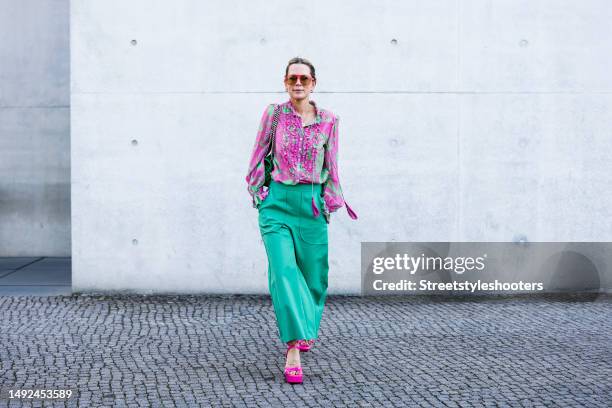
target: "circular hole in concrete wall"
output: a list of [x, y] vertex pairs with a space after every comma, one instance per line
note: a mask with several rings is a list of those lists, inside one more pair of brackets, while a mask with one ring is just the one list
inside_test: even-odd
[[512, 241], [513, 242], [517, 244], [524, 245], [528, 243], [529, 242], [527, 236], [524, 234], [522, 234], [518, 233], [513, 236]]

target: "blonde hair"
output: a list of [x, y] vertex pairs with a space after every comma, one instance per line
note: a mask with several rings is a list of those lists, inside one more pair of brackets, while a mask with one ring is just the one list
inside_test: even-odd
[[290, 59], [287, 65], [286, 70], [285, 76], [289, 75], [288, 74], [288, 70], [290, 65], [295, 64], [302, 64], [306, 65], [310, 68], [310, 72], [313, 79], [316, 79], [314, 66], [308, 59], [300, 57], [295, 57], [291, 59]]

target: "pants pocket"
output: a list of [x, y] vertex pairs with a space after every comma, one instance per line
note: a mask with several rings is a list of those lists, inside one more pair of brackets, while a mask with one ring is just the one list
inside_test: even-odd
[[300, 237], [304, 242], [315, 245], [324, 244], [328, 244], [328, 232], [325, 224], [324, 223], [325, 227], [311, 227], [299, 226], [299, 233]]
[[267, 191], [268, 191], [268, 194], [267, 194], [265, 199], [262, 201], [260, 203], [257, 207], [258, 211], [259, 210], [266, 205], [271, 201], [272, 201], [273, 197], [272, 198], [273, 193], [272, 189], [269, 188]]

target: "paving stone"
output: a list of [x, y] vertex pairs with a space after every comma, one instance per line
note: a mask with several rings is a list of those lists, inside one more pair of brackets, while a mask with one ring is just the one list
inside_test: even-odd
[[0, 387], [72, 388], [76, 397], [63, 401], [0, 401], [0, 406], [117, 407], [282, 407], [287, 406], [332, 407], [607, 407], [612, 406], [612, 296], [550, 295], [515, 297], [374, 297], [328, 296], [319, 338], [312, 351], [301, 355], [306, 380], [300, 385], [285, 384], [282, 372], [285, 348], [279, 339], [269, 296], [242, 295], [202, 296], [81, 295], [38, 297], [0, 297]]

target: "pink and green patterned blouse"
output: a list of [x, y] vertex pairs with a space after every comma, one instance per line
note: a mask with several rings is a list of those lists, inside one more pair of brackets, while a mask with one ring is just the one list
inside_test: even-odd
[[[323, 213], [329, 221], [329, 214], [345, 205], [350, 218], [356, 219], [357, 215], [344, 199], [338, 173], [338, 127], [339, 117], [330, 111], [318, 107], [314, 101], [309, 101], [315, 108], [315, 122], [303, 126], [301, 118], [295, 110], [290, 100], [280, 104], [280, 112], [275, 137], [274, 168], [271, 173], [272, 180], [286, 184], [294, 185], [300, 183], [323, 184]], [[275, 104], [270, 104], [265, 110], [261, 119], [246, 178], [247, 186], [255, 208], [267, 197], [268, 190], [264, 188], [265, 174], [264, 160], [269, 151], [271, 133]], [[317, 217], [319, 212], [312, 198], [313, 216]]]

